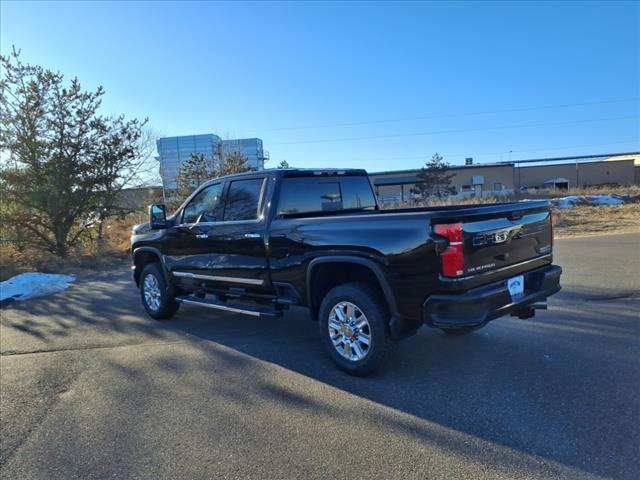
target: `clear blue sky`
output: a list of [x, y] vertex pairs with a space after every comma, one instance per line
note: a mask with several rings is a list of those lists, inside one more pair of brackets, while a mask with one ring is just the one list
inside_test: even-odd
[[151, 126], [163, 136], [214, 132], [223, 137], [261, 137], [275, 164], [284, 158], [295, 166], [365, 167], [371, 171], [418, 167], [437, 150], [451, 163], [461, 163], [466, 155], [483, 162], [513, 159], [640, 150], [640, 4], [607, 2], [531, 3], [177, 3], [163, 2], [119, 3], [1, 2], [1, 47], [4, 54], [14, 45], [22, 49], [24, 59], [80, 78], [85, 87], [105, 86], [104, 112], [149, 118]]

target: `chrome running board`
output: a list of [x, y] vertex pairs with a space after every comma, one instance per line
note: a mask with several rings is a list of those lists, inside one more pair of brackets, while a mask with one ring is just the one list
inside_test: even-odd
[[176, 300], [182, 303], [192, 305], [197, 305], [202, 307], [231, 313], [247, 315], [257, 317], [278, 317], [283, 314], [280, 310], [272, 308], [257, 306], [231, 306], [225, 303], [219, 301], [206, 299], [195, 296], [187, 296], [183, 297], [176, 297]]

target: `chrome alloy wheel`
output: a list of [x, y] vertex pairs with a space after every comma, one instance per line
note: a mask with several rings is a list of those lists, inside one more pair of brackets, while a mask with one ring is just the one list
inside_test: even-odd
[[144, 279], [143, 284], [143, 290], [145, 301], [148, 307], [155, 312], [160, 308], [161, 298], [161, 292], [159, 286], [158, 281], [155, 275], [151, 274], [147, 274]]
[[333, 345], [337, 352], [349, 361], [359, 361], [365, 358], [369, 352], [371, 340], [371, 331], [369, 323], [365, 314], [361, 311], [359, 307], [352, 303], [344, 301], [335, 305], [331, 310], [329, 315], [328, 328], [329, 335]]

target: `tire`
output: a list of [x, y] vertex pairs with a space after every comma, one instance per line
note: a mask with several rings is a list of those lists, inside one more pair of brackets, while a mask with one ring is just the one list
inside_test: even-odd
[[[161, 267], [159, 263], [150, 263], [144, 267], [140, 279], [140, 294], [142, 303], [148, 315], [157, 320], [164, 320], [173, 317], [178, 310], [180, 305], [167, 291], [167, 285]], [[153, 298], [157, 298], [157, 305], [154, 301]], [[154, 285], [158, 291], [154, 291]]]
[[[319, 313], [319, 331], [321, 340], [329, 355], [339, 368], [352, 375], [361, 376], [370, 374], [378, 368], [390, 355], [394, 345], [387, 334], [387, 327], [389, 316], [387, 307], [380, 299], [380, 294], [372, 287], [363, 283], [346, 283], [338, 286], [329, 291], [321, 302]], [[340, 315], [346, 320], [340, 322]], [[352, 317], [351, 324], [346, 323]], [[366, 338], [370, 344], [364, 343]], [[340, 327], [340, 330], [331, 327]], [[336, 309], [343, 313], [338, 313]]]
[[478, 329], [478, 327], [459, 327], [457, 328], [440, 328], [443, 332], [449, 335], [454, 336], [461, 336], [466, 335]]

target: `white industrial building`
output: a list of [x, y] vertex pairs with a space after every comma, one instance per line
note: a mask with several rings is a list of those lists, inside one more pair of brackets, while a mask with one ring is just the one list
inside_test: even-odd
[[215, 134], [204, 134], [200, 135], [192, 135], [160, 138], [157, 142], [158, 158], [161, 178], [165, 189], [173, 189], [177, 187], [177, 178], [181, 164], [189, 159], [191, 154], [201, 154], [210, 159], [217, 160], [221, 150], [223, 156], [240, 153], [246, 158], [250, 167], [256, 170], [263, 170], [266, 158], [261, 139], [255, 138], [223, 140]]

